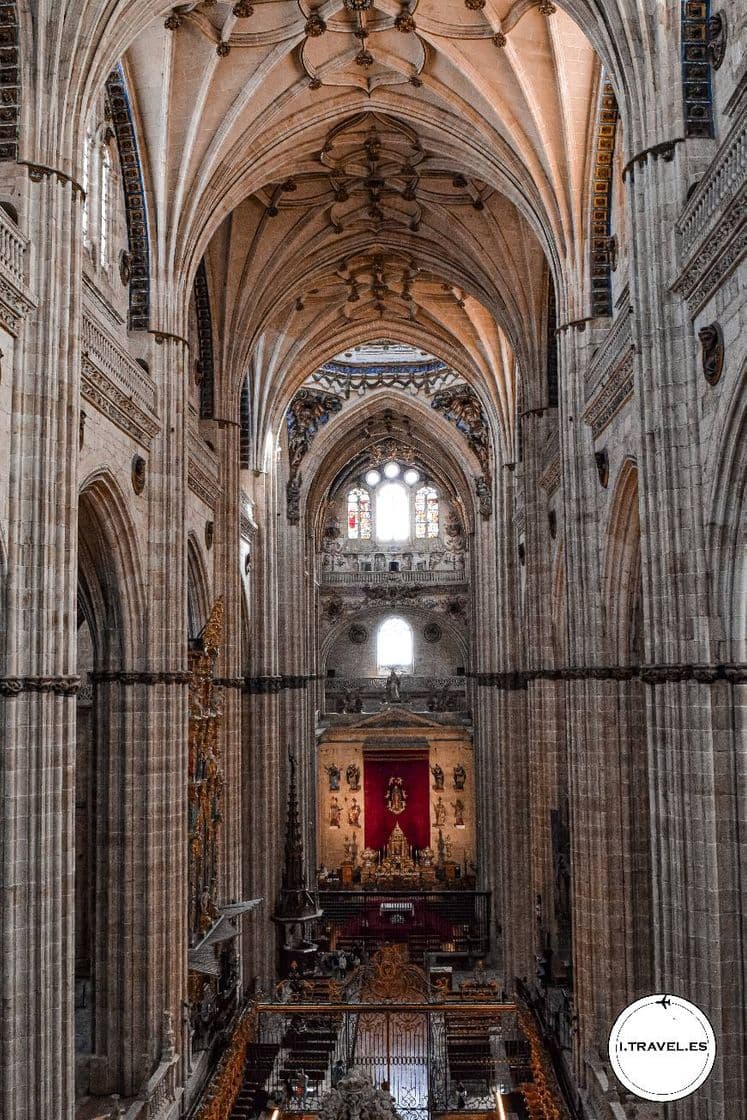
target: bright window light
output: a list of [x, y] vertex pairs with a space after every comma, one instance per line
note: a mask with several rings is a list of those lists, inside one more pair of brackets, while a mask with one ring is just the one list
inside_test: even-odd
[[378, 670], [380, 674], [389, 673], [393, 667], [399, 672], [411, 673], [413, 668], [413, 632], [411, 627], [402, 617], [390, 617], [380, 625], [377, 636], [377, 658]]
[[368, 485], [372, 487], [377, 485], [381, 480], [381, 476], [379, 472], [375, 470], [369, 470], [365, 476], [365, 480]]
[[376, 493], [376, 536], [379, 541], [404, 541], [410, 538], [410, 520], [409, 493], [399, 481], [383, 484]]
[[405, 484], [413, 485], [419, 481], [420, 475], [416, 470], [412, 469], [405, 470], [404, 477]]
[[390, 462], [385, 465], [384, 470], [384, 475], [391, 480], [397, 478], [400, 473], [400, 468], [398, 464], [394, 462]]

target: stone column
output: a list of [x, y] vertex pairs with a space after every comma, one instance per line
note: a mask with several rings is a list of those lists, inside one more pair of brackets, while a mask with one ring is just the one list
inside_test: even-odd
[[3, 808], [0, 814], [0, 852], [2, 856], [2, 903], [0, 907], [0, 1113], [16, 1120], [34, 1120], [46, 1116], [71, 1120], [74, 1104], [74, 811], [77, 531], [77, 454], [79, 397], [80, 255], [80, 200], [65, 177], [48, 174], [33, 177], [25, 198], [33, 244], [30, 253], [30, 287], [39, 301], [22, 328], [13, 374], [13, 422], [9, 452], [8, 576], [4, 616], [6, 623], [0, 691]]
[[240, 430], [238, 425], [226, 422], [218, 424], [215, 436], [221, 464], [221, 493], [215, 512], [215, 536], [214, 583], [216, 596], [222, 596], [224, 603], [224, 626], [223, 641], [216, 668], [217, 675], [223, 682], [223, 719], [220, 733], [224, 776], [223, 809], [220, 857], [221, 883], [219, 893], [219, 902], [244, 899], [241, 870], [242, 827], [241, 772], [242, 764], [241, 685], [241, 598], [243, 594], [240, 566], [240, 531], [239, 448]]
[[274, 469], [256, 479], [256, 512], [259, 528], [253, 579], [256, 590], [252, 628], [248, 705], [249, 723], [244, 744], [245, 788], [244, 826], [247, 842], [244, 846], [244, 873], [248, 891], [264, 898], [260, 921], [246, 923], [245, 944], [247, 976], [257, 978], [267, 993], [276, 973], [276, 936], [270, 921], [280, 888], [287, 768], [287, 744], [282, 740], [279, 707], [281, 682], [278, 664], [278, 627], [280, 623], [277, 576], [277, 524], [280, 505], [277, 492], [277, 477]]
[[[188, 349], [184, 340], [185, 317], [169, 309], [165, 299], [164, 308], [151, 313], [154, 320], [162, 317], [152, 350], [151, 373], [158, 387], [162, 428], [153, 443], [148, 465], [149, 511], [146, 624], [146, 671], [143, 677], [145, 740], [144, 758], [136, 772], [137, 808], [131, 824], [134, 842], [141, 861], [136, 872], [134, 927], [135, 944], [143, 947], [133, 958], [132, 992], [139, 1009], [141, 1070], [144, 1077], [151, 1072], [161, 1056], [163, 1011], [171, 1011], [174, 1023], [182, 1022], [182, 1001], [187, 998], [187, 805], [188, 743], [187, 601], [185, 512], [187, 483], [186, 404]], [[181, 1050], [184, 1065], [187, 1047], [183, 1038]]]
[[[721, 1044], [713, 1074], [695, 1097], [676, 1106], [677, 1120], [693, 1120], [706, 1114], [729, 1120], [745, 1115], [747, 1099], [739, 1052], [732, 1043], [744, 1022], [744, 980], [733, 966], [740, 955], [730, 868], [734, 855], [732, 840], [716, 820], [721, 762], [717, 749], [716, 691], [707, 670], [694, 674], [677, 666], [707, 666], [714, 661], [714, 625], [706, 560], [694, 329], [682, 300], [668, 289], [678, 266], [673, 234], [687, 171], [687, 150], [683, 144], [672, 151], [651, 152], [628, 170], [627, 191], [631, 225], [633, 332], [636, 347], [637, 407], [640, 420], [641, 539], [648, 696], [647, 724], [650, 761], [654, 887], [655, 978], [657, 989], [681, 993], [700, 1005], [710, 1017]], [[724, 992], [734, 993], [727, 1013], [722, 1002]]]
[[586, 1054], [605, 1053], [609, 1028], [626, 1000], [625, 948], [629, 910], [625, 900], [629, 888], [624, 875], [626, 837], [620, 828], [624, 792], [620, 759], [621, 747], [612, 730], [616, 725], [617, 683], [594, 670], [603, 665], [604, 631], [599, 560], [601, 541], [598, 479], [590, 430], [580, 420], [584, 405], [584, 373], [594, 337], [582, 324], [561, 328], [559, 335], [560, 402], [559, 417], [568, 616], [568, 779], [569, 783], [575, 1009], [578, 1016], [575, 1059], [578, 1080], [584, 1083]]

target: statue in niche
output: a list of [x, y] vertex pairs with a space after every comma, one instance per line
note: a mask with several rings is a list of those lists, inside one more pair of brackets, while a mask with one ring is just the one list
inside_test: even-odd
[[401, 703], [400, 686], [400, 679], [393, 667], [386, 682], [386, 688], [387, 698], [390, 703]]
[[435, 765], [430, 768], [433, 776], [433, 791], [444, 791], [444, 771], [437, 762]]
[[459, 763], [454, 768], [453, 775], [454, 789], [457, 791], [464, 791], [466, 779], [466, 769]]
[[330, 802], [329, 809], [329, 824], [331, 828], [340, 828], [342, 807], [338, 803], [337, 798], [333, 796]]
[[446, 808], [441, 797], [438, 800], [434, 805], [434, 820], [435, 826], [441, 828], [446, 824]]
[[344, 847], [343, 862], [348, 863], [354, 863], [353, 846], [350, 839], [347, 835], [344, 839]]
[[341, 770], [333, 762], [331, 765], [325, 767], [329, 780], [329, 791], [338, 791], [340, 788]]
[[346, 769], [346, 777], [348, 785], [351, 791], [357, 792], [360, 788], [360, 769], [358, 765], [354, 763], [350, 763]]
[[399, 814], [403, 812], [406, 807], [407, 798], [402, 778], [394, 776], [389, 779], [386, 796], [386, 804], [389, 811], [395, 814]]
[[456, 828], [465, 828], [464, 813], [464, 805], [461, 799], [457, 799], [452, 805], [454, 812], [454, 823]]
[[356, 798], [353, 798], [348, 810], [348, 822], [353, 829], [360, 828], [360, 821], [361, 807], [358, 803]]

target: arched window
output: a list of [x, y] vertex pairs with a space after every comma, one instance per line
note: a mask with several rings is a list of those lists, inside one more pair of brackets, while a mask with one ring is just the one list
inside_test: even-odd
[[379, 542], [408, 540], [410, 536], [410, 519], [409, 496], [405, 486], [398, 482], [389, 482], [381, 486], [377, 491], [376, 506], [376, 535]]
[[415, 538], [434, 538], [438, 536], [439, 526], [439, 503], [437, 491], [433, 487], [423, 486], [417, 491], [415, 499]]
[[347, 501], [347, 520], [348, 528], [347, 535], [349, 539], [371, 539], [372, 532], [370, 496], [368, 491], [361, 487], [349, 491]]
[[84, 242], [88, 239], [89, 233], [91, 203], [90, 198], [91, 168], [91, 151], [93, 140], [89, 129], [86, 134], [83, 153], [82, 185], [84, 193], [84, 199], [82, 213], [82, 233]]
[[111, 196], [112, 162], [110, 153], [107, 146], [103, 143], [101, 155], [101, 172], [99, 210], [99, 248], [100, 264], [103, 269], [108, 268], [110, 261], [110, 202]]
[[411, 627], [402, 617], [390, 617], [380, 625], [377, 636], [377, 666], [380, 674], [388, 674], [393, 668], [399, 672], [411, 673], [413, 669], [413, 632]]

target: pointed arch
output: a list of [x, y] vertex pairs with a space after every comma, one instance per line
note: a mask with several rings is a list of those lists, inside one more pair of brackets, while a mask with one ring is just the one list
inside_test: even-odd
[[708, 535], [709, 570], [713, 573], [711, 593], [714, 597], [713, 610], [723, 621], [724, 641], [723, 659], [729, 661], [747, 661], [747, 361], [736, 383], [723, 426], [723, 432], [713, 483]]
[[82, 485], [79, 498], [79, 567], [82, 596], [91, 611], [92, 636], [96, 647], [96, 657], [101, 667], [112, 667], [101, 663], [110, 661], [130, 666], [134, 664], [142, 647], [145, 595], [137, 536], [118, 483], [108, 470], [100, 470], [89, 476]]
[[640, 521], [638, 498], [638, 468], [634, 459], [630, 457], [625, 459], [620, 469], [613, 494], [606, 548], [603, 581], [603, 591], [607, 617], [607, 633], [610, 655], [622, 664], [631, 664], [640, 650], [641, 572]]
[[190, 531], [187, 546], [187, 588], [188, 610], [188, 632], [190, 639], [198, 636], [207, 621], [210, 611], [211, 602], [210, 587], [210, 580], [196, 535]]

